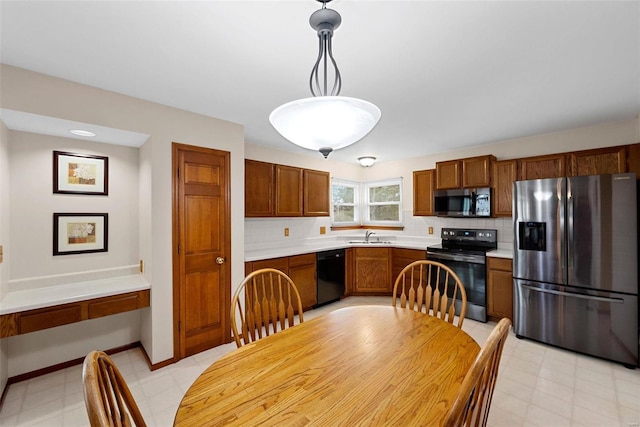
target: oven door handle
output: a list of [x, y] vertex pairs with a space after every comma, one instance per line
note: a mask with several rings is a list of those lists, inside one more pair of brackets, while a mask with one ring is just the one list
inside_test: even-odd
[[448, 253], [436, 252], [427, 252], [427, 259], [438, 261], [439, 260], [456, 261], [467, 262], [477, 264], [486, 264], [485, 257], [476, 255], [452, 254]]

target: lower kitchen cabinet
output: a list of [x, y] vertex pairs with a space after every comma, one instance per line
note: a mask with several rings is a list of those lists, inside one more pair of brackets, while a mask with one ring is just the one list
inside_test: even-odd
[[391, 277], [391, 248], [386, 247], [370, 248], [358, 247], [354, 249], [353, 263], [354, 273], [354, 279], [353, 294], [358, 295], [391, 295], [393, 284]]
[[249, 262], [245, 263], [245, 273], [248, 274], [254, 271], [265, 268], [273, 268], [282, 271], [291, 278], [299, 292], [304, 310], [312, 308], [316, 303], [316, 256], [314, 252], [309, 254], [305, 254], [287, 257], [274, 258]]
[[412, 262], [419, 260], [426, 260], [426, 250], [411, 249], [397, 248], [392, 248], [392, 286], [402, 269]]
[[317, 303], [316, 276], [316, 253], [311, 253], [289, 257], [289, 276], [295, 284], [300, 294], [304, 311], [311, 308]]
[[490, 320], [497, 320], [506, 317], [513, 321], [513, 289], [512, 266], [512, 260], [507, 258], [487, 257], [487, 312]]

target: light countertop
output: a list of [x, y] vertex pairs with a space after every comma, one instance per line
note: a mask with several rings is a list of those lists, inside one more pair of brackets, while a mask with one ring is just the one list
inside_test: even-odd
[[488, 252], [487, 255], [489, 257], [503, 258], [507, 258], [512, 259], [513, 257], [513, 250], [512, 248], [506, 249], [508, 248], [501, 248], [499, 247], [498, 249]]
[[74, 283], [8, 292], [0, 303], [0, 315], [52, 306], [108, 296], [150, 289], [150, 285], [141, 274], [136, 274]]
[[[441, 243], [441, 239], [433, 237], [412, 237], [380, 236], [381, 240], [390, 242], [381, 244], [375, 243], [363, 244], [353, 243], [349, 243], [350, 240], [363, 240], [362, 236], [354, 237], [329, 237], [325, 238], [309, 239], [285, 246], [274, 247], [268, 244], [258, 245], [253, 245], [245, 250], [245, 262], [312, 253], [336, 249], [340, 249], [352, 247], [385, 247], [426, 250], [427, 246]], [[495, 250], [488, 252], [486, 256], [505, 258], [512, 258], [512, 249], [499, 248]]]

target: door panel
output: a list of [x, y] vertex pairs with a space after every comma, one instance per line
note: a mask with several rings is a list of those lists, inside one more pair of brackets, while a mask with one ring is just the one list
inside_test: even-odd
[[174, 263], [174, 321], [176, 325], [175, 350], [176, 358], [182, 358], [230, 341], [228, 314], [230, 307], [230, 272], [229, 255], [230, 251], [229, 174], [229, 153], [210, 149], [174, 144], [175, 191], [174, 212], [174, 239], [176, 259]]
[[633, 365], [638, 364], [638, 296], [603, 292], [590, 291], [586, 293], [576, 288], [543, 284], [514, 279], [514, 331], [518, 335], [561, 347], [612, 360]]
[[638, 290], [637, 279], [637, 244], [635, 239], [628, 237], [637, 235], [636, 196], [636, 181], [633, 174], [608, 175], [573, 177], [568, 179], [567, 219], [569, 224], [568, 231], [568, 285], [636, 294]]
[[565, 205], [566, 179], [561, 179], [544, 179], [515, 182], [514, 187], [515, 206], [514, 217], [514, 231], [515, 245], [513, 271], [515, 277], [552, 283], [566, 284], [566, 270], [564, 266], [566, 258], [566, 245], [563, 231], [565, 224]]

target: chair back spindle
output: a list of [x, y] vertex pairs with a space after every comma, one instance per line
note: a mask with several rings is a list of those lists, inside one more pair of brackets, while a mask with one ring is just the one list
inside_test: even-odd
[[[399, 299], [400, 307], [423, 312], [453, 323], [457, 315], [458, 319], [456, 326], [462, 327], [466, 310], [466, 293], [463, 285], [456, 273], [447, 266], [436, 261], [420, 260], [409, 264], [400, 272], [394, 283], [392, 304], [396, 307]], [[456, 314], [456, 300], [460, 296], [460, 309]]]
[[284, 273], [275, 269], [267, 268], [252, 272], [245, 278], [234, 294], [231, 309], [231, 323], [236, 345], [239, 347], [295, 325], [296, 317], [299, 323], [303, 322], [302, 302], [298, 291], [292, 280]]

